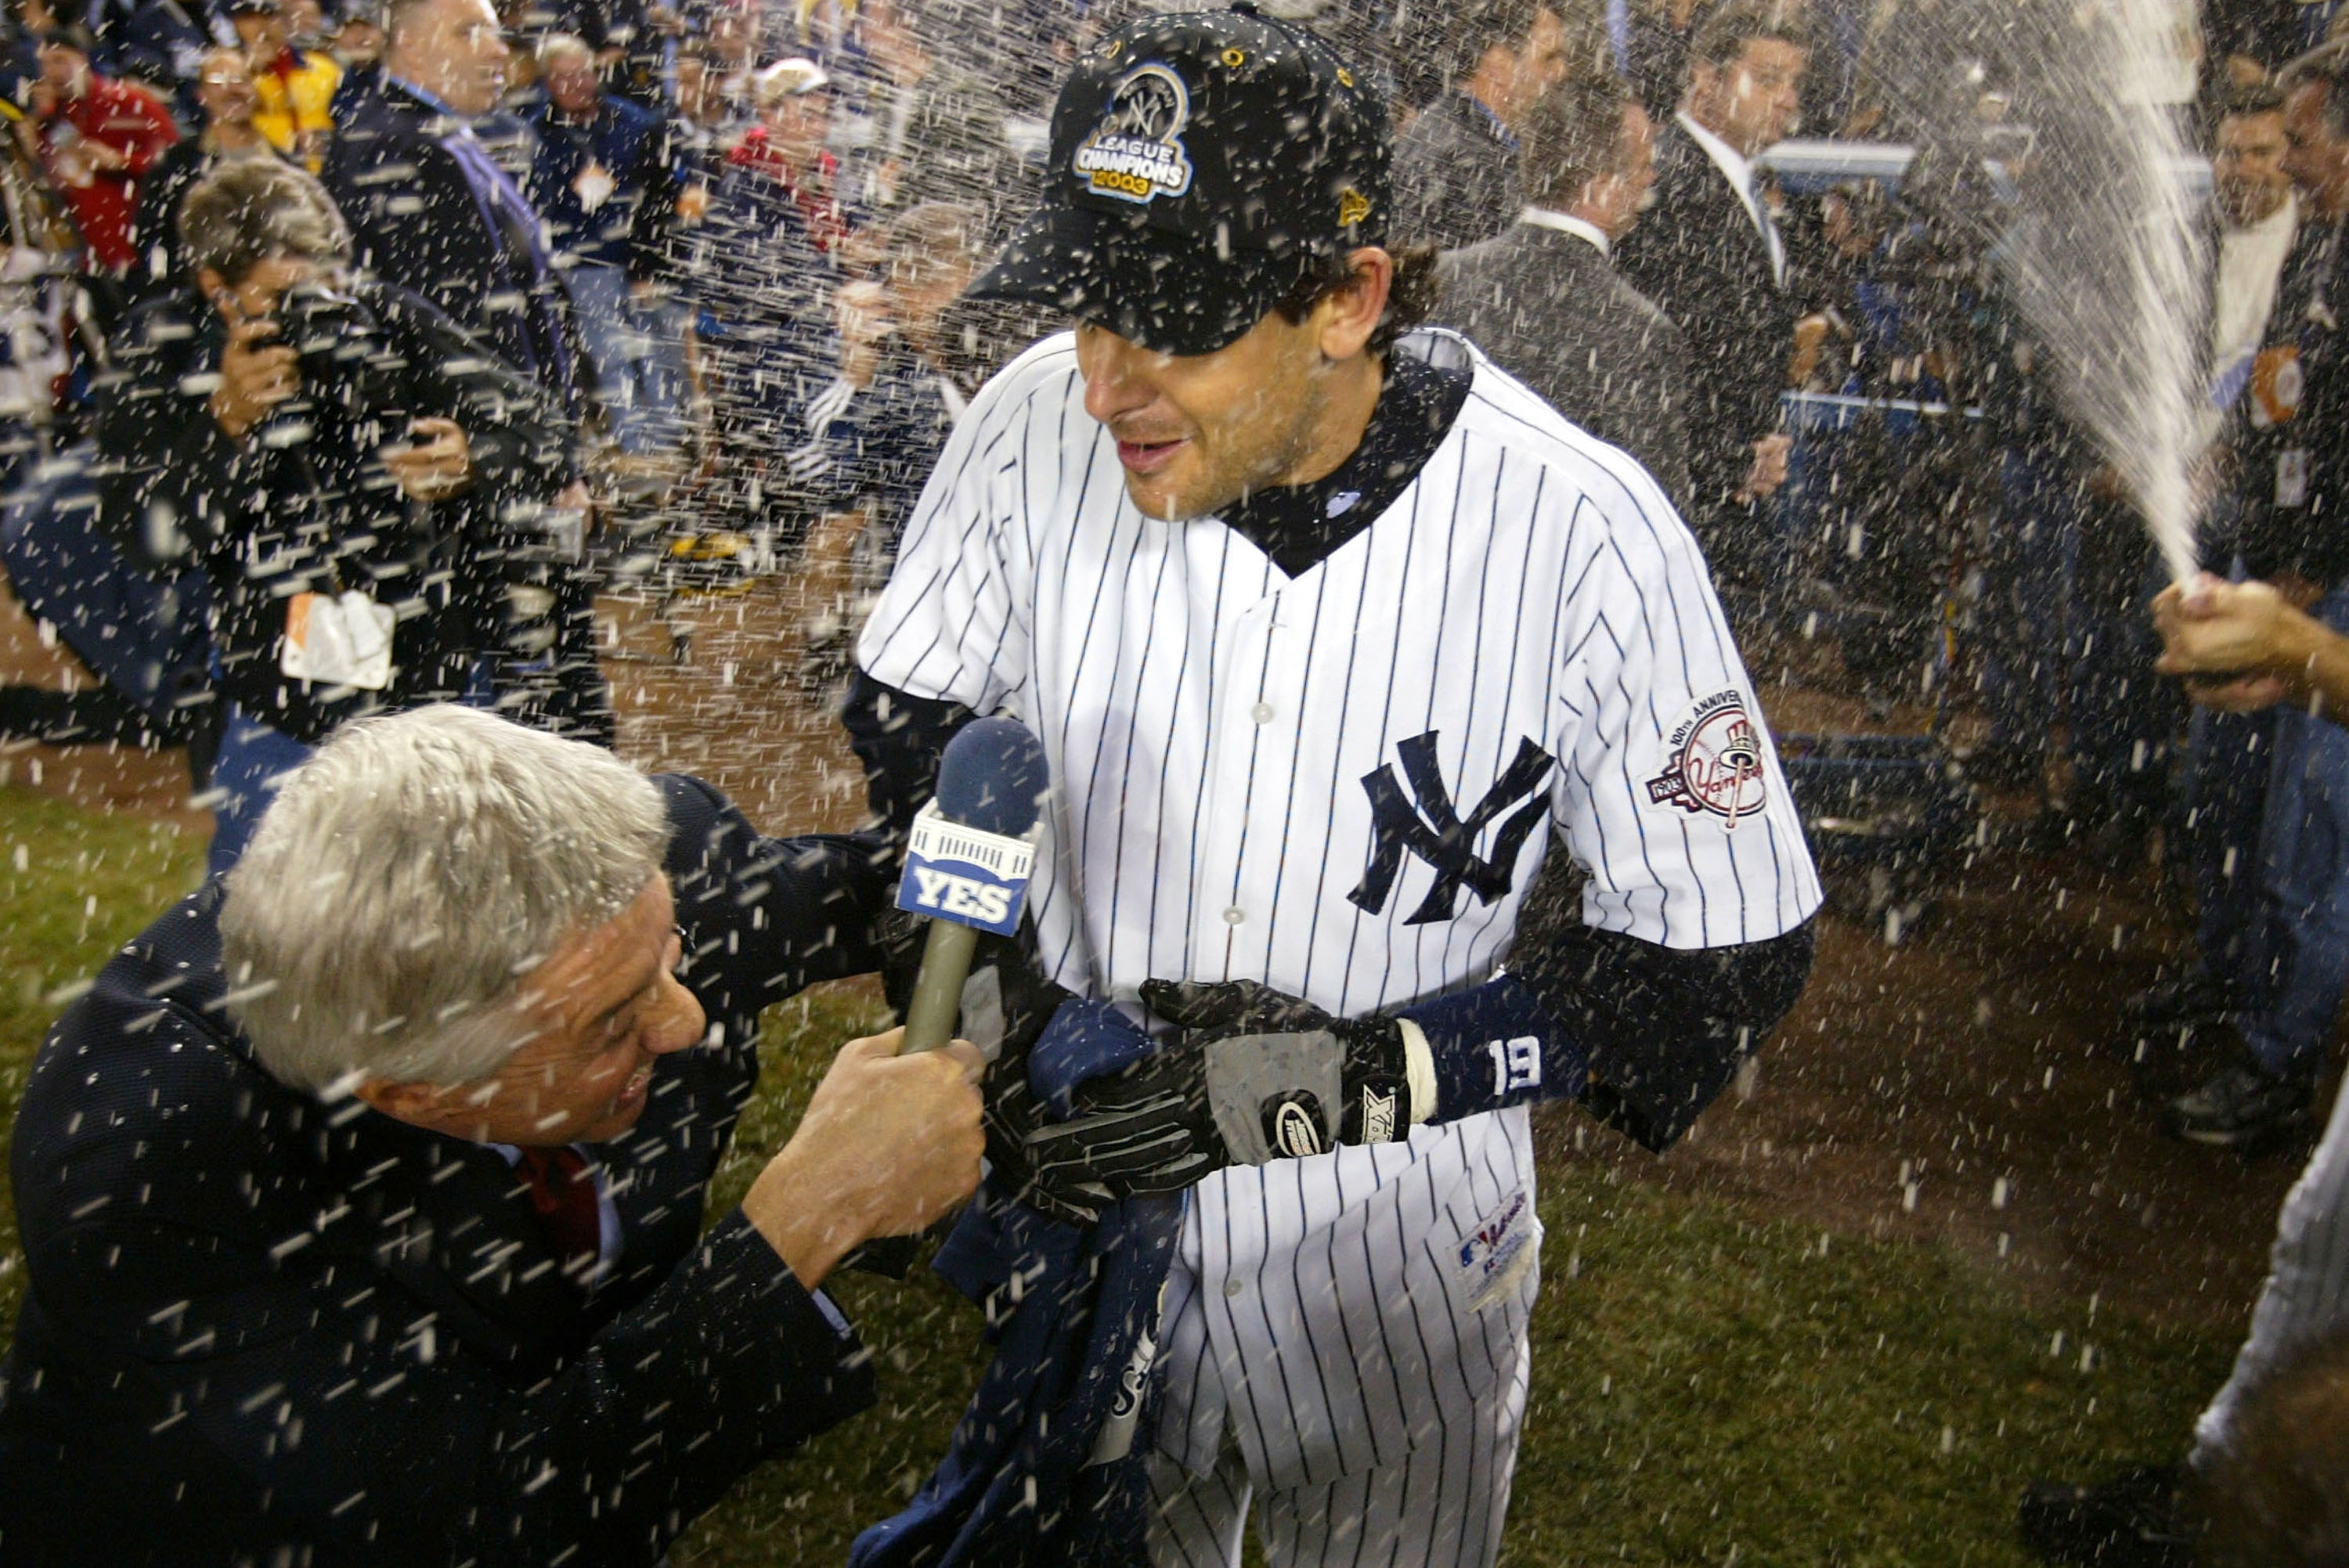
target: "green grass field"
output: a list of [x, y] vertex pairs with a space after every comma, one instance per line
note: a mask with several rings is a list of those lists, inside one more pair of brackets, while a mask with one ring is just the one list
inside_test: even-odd
[[[2174, 1456], [2232, 1355], [2232, 1336], [2160, 1328], [2112, 1312], [2037, 1310], [1955, 1253], [1836, 1236], [1641, 1181], [1616, 1167], [1562, 1161], [1543, 1171], [1544, 1289], [1537, 1320], [1533, 1397], [1516, 1476], [1507, 1559], [1516, 1564], [2023, 1564], [2011, 1524], [2015, 1495], [2033, 1478], [2094, 1473], [2127, 1456]], [[978, 1370], [977, 1314], [931, 1277], [897, 1284], [843, 1275], [835, 1288], [884, 1367], [881, 1405], [807, 1451], [761, 1469], [677, 1546], [676, 1568], [839, 1562], [854, 1530], [896, 1506], [940, 1449]], [[11, 1117], [33, 1049], [70, 989], [198, 876], [202, 841], [140, 820], [88, 814], [13, 788], [0, 791], [0, 1105]], [[787, 1133], [832, 1047], [874, 1019], [869, 992], [847, 985], [784, 1005], [768, 1017], [769, 1072], [713, 1192], [713, 1209], [732, 1202]], [[0, 1217], [0, 1308], [11, 1325], [23, 1278], [10, 1207]]]

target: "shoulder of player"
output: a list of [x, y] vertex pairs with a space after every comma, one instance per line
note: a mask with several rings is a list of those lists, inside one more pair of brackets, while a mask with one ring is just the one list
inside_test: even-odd
[[1631, 456], [1569, 421], [1526, 385], [1475, 351], [1472, 387], [1453, 429], [1465, 460], [1473, 460], [1477, 449], [1505, 449], [1512, 464], [1529, 464], [1556, 482], [1542, 485], [1550, 508], [1570, 511], [1585, 499], [1608, 518], [1625, 521], [1671, 508], [1652, 477]]
[[1001, 425], [1040, 400], [1081, 400], [1082, 386], [1077, 365], [1074, 333], [1064, 330], [1042, 338], [1021, 352], [991, 377], [972, 397], [966, 419], [982, 428]]

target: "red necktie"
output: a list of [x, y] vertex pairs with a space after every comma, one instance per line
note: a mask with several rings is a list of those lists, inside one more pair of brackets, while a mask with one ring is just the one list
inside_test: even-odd
[[584, 1255], [590, 1268], [601, 1254], [601, 1217], [596, 1185], [583, 1156], [574, 1148], [565, 1147], [551, 1150], [521, 1150], [515, 1171], [568, 1270]]

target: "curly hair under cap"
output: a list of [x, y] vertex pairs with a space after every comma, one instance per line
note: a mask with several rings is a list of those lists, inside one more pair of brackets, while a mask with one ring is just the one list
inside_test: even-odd
[[[1437, 248], [1428, 245], [1404, 245], [1390, 249], [1394, 270], [1386, 307], [1364, 350], [1372, 357], [1383, 357], [1400, 338], [1427, 320], [1441, 299]], [[1297, 284], [1272, 307], [1288, 323], [1300, 324], [1319, 302], [1350, 284], [1357, 274], [1344, 253], [1316, 254], [1309, 258]]]

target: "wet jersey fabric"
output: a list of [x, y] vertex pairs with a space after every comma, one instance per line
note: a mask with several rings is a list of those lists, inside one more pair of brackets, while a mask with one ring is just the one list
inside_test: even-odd
[[[1078, 995], [1131, 1000], [1143, 979], [1256, 979], [1349, 1016], [1479, 983], [1506, 957], [1523, 891], [1554, 847], [1588, 869], [1582, 912], [1589, 923], [1679, 950], [1758, 942], [1799, 926], [1821, 893], [1752, 690], [1691, 537], [1653, 480], [1631, 459], [1580, 432], [1454, 335], [1423, 332], [1398, 350], [1468, 372], [1467, 398], [1425, 466], [1366, 529], [1293, 576], [1218, 518], [1171, 523], [1142, 516], [1127, 499], [1112, 438], [1087, 416], [1071, 336], [1035, 346], [982, 391], [947, 444], [858, 653], [870, 679], [918, 698], [1021, 717], [1045, 742], [1054, 785], [1030, 896], [1046, 973]], [[1161, 1337], [1168, 1368], [1157, 1447], [1195, 1477], [1212, 1472], [1227, 1436], [1259, 1484], [1291, 1489], [1395, 1463], [1450, 1430], [1515, 1431], [1538, 1242], [1525, 1113], [1512, 1109], [1417, 1132], [1408, 1140], [1222, 1172], [1195, 1187]], [[1506, 1462], [1483, 1472], [1506, 1498]]]

